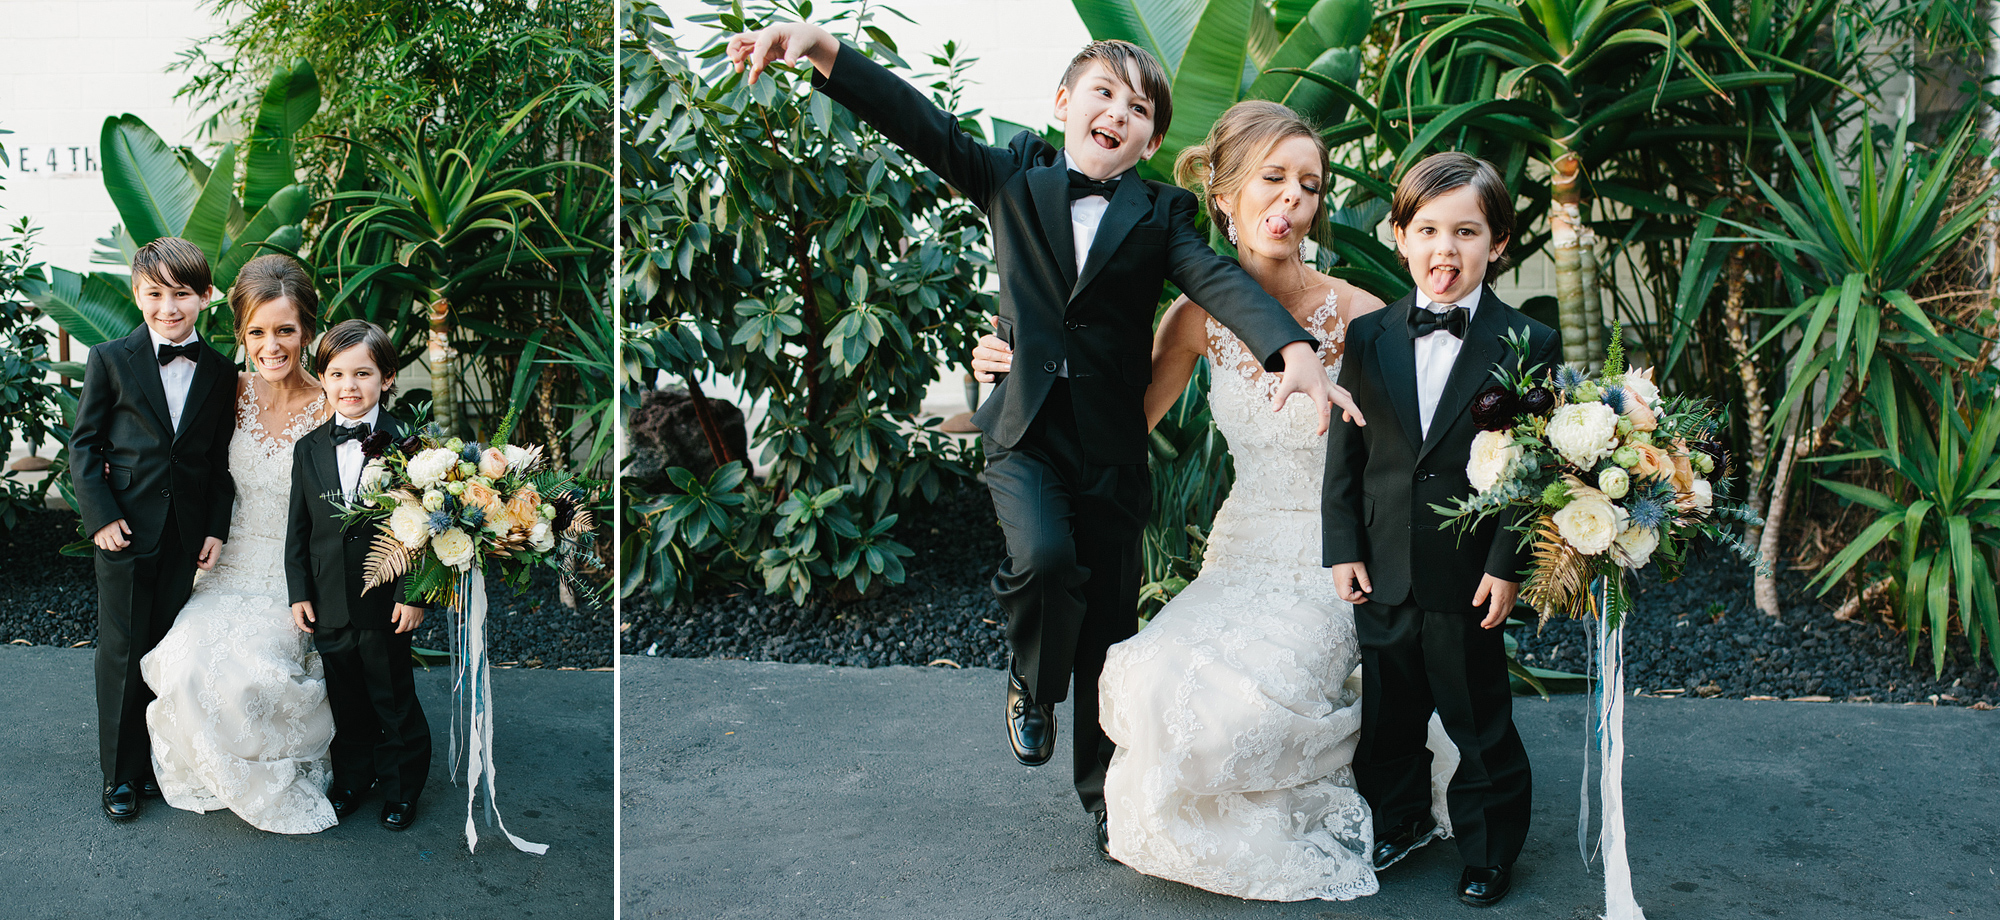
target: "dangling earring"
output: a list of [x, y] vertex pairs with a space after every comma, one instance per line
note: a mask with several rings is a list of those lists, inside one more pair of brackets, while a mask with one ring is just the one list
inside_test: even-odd
[[1232, 246], [1238, 245], [1238, 232], [1232, 216], [1225, 218], [1229, 221], [1226, 230], [1226, 235], [1229, 242]]
[[1307, 240], [1302, 238], [1298, 248], [1299, 257], [1302, 262], [1307, 261]]

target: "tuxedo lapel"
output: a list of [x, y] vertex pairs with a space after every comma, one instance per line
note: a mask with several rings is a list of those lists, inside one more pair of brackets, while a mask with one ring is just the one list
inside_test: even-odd
[[180, 423], [174, 434], [175, 441], [192, 425], [193, 419], [218, 381], [226, 373], [227, 363], [218, 352], [204, 342], [198, 353], [197, 366], [187, 394]]
[[1135, 169], [1127, 171], [1119, 181], [1095, 234], [1084, 266], [1071, 291], [1070, 298], [1073, 303], [1090, 282], [1102, 269], [1130, 231], [1149, 209], [1151, 195]]
[[1074, 242], [1067, 191], [1068, 185], [1067, 169], [1059, 162], [1055, 165], [1035, 167], [1028, 170], [1027, 181], [1049, 250], [1049, 254], [1067, 286], [1074, 290], [1078, 271], [1075, 265]]
[[297, 449], [304, 451], [307, 464], [308, 484], [312, 489], [312, 495], [316, 497], [339, 492], [343, 487], [339, 480], [338, 465], [330, 432], [333, 421], [329, 420], [300, 439]]
[[173, 436], [173, 427], [157, 360], [148, 328], [142, 325], [136, 332], [122, 341], [126, 349], [124, 357], [128, 372], [128, 379], [136, 380], [145, 402], [155, 415], [161, 431], [166, 432], [170, 443]]
[[1408, 316], [1415, 303], [1413, 291], [1382, 312], [1382, 321], [1372, 347], [1383, 376], [1383, 384], [1395, 408], [1398, 420], [1413, 451], [1418, 450], [1422, 434], [1418, 402], [1414, 342], [1409, 333]]
[[1489, 380], [1491, 371], [1504, 355], [1505, 346], [1502, 338], [1507, 326], [1504, 313], [1508, 308], [1488, 288], [1482, 292], [1479, 307], [1472, 317], [1465, 337], [1437, 406], [1429, 433], [1418, 453], [1419, 461], [1439, 443], [1484, 382]]

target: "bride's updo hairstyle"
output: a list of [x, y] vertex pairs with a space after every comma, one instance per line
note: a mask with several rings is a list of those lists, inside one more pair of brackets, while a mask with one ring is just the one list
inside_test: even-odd
[[288, 299], [295, 307], [301, 333], [300, 366], [305, 364], [306, 351], [318, 332], [319, 297], [310, 277], [299, 263], [285, 255], [267, 254], [253, 258], [243, 265], [229, 290], [228, 302], [234, 317], [234, 332], [239, 345], [244, 341], [247, 325], [257, 308], [279, 298]]
[[[1293, 137], [1309, 138], [1317, 149], [1322, 182], [1327, 181], [1328, 149], [1323, 139], [1299, 115], [1280, 103], [1262, 100], [1245, 100], [1234, 105], [1215, 121], [1203, 143], [1183, 149], [1176, 159], [1174, 173], [1177, 184], [1199, 194], [1211, 222], [1226, 232], [1231, 217], [1217, 205], [1217, 200], [1233, 204], [1244, 185], [1262, 164], [1263, 157], [1278, 144]], [[1322, 241], [1327, 220], [1324, 184], [1306, 237]]]

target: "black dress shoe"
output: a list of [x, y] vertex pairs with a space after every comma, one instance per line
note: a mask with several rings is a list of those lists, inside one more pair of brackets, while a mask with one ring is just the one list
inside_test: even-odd
[[345, 818], [354, 812], [364, 791], [360, 789], [348, 788], [335, 788], [329, 792], [329, 801], [337, 818]]
[[159, 798], [162, 794], [156, 777], [148, 776], [140, 780], [140, 794], [147, 798]]
[[107, 817], [114, 821], [127, 821], [139, 816], [141, 806], [138, 786], [132, 781], [105, 786], [102, 796], [102, 806]]
[[1490, 907], [1500, 902], [1511, 889], [1511, 865], [1502, 865], [1493, 867], [1467, 867], [1463, 870], [1459, 884], [1458, 898], [1464, 903], [1476, 907]]
[[1040, 766], [1049, 761], [1055, 751], [1056, 721], [1053, 706], [1036, 704], [1023, 683], [1010, 672], [1007, 706], [1009, 737], [1013, 751], [1019, 762], [1027, 766]]
[[381, 824], [386, 828], [393, 831], [402, 831], [407, 829], [414, 823], [414, 804], [409, 802], [390, 802], [384, 804], [381, 816]]
[[1436, 838], [1437, 827], [1434, 820], [1423, 824], [1411, 824], [1392, 829], [1378, 839], [1372, 852], [1373, 869], [1378, 872], [1386, 869], [1407, 856], [1412, 852]]
[[1100, 811], [1094, 813], [1094, 831], [1096, 847], [1100, 855], [1107, 860], [1113, 860], [1110, 850], [1110, 846], [1108, 826], [1108, 817], [1106, 812]]

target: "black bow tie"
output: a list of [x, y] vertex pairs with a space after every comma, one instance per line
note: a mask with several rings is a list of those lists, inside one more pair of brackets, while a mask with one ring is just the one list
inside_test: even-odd
[[1068, 169], [1068, 197], [1072, 201], [1091, 196], [1102, 196], [1108, 201], [1115, 191], [1118, 180], [1117, 176], [1107, 180], [1095, 180], [1073, 169]]
[[337, 446], [348, 441], [364, 440], [372, 433], [371, 424], [364, 422], [350, 427], [336, 424], [332, 432], [332, 441]]
[[158, 361], [161, 366], [165, 366], [177, 358], [184, 357], [192, 361], [197, 359], [198, 342], [190, 342], [182, 345], [159, 344], [158, 349]]
[[1437, 331], [1444, 331], [1463, 341], [1469, 322], [1469, 313], [1464, 307], [1454, 306], [1442, 313], [1436, 313], [1427, 309], [1413, 308], [1409, 321], [1409, 325], [1413, 338], [1420, 338]]

